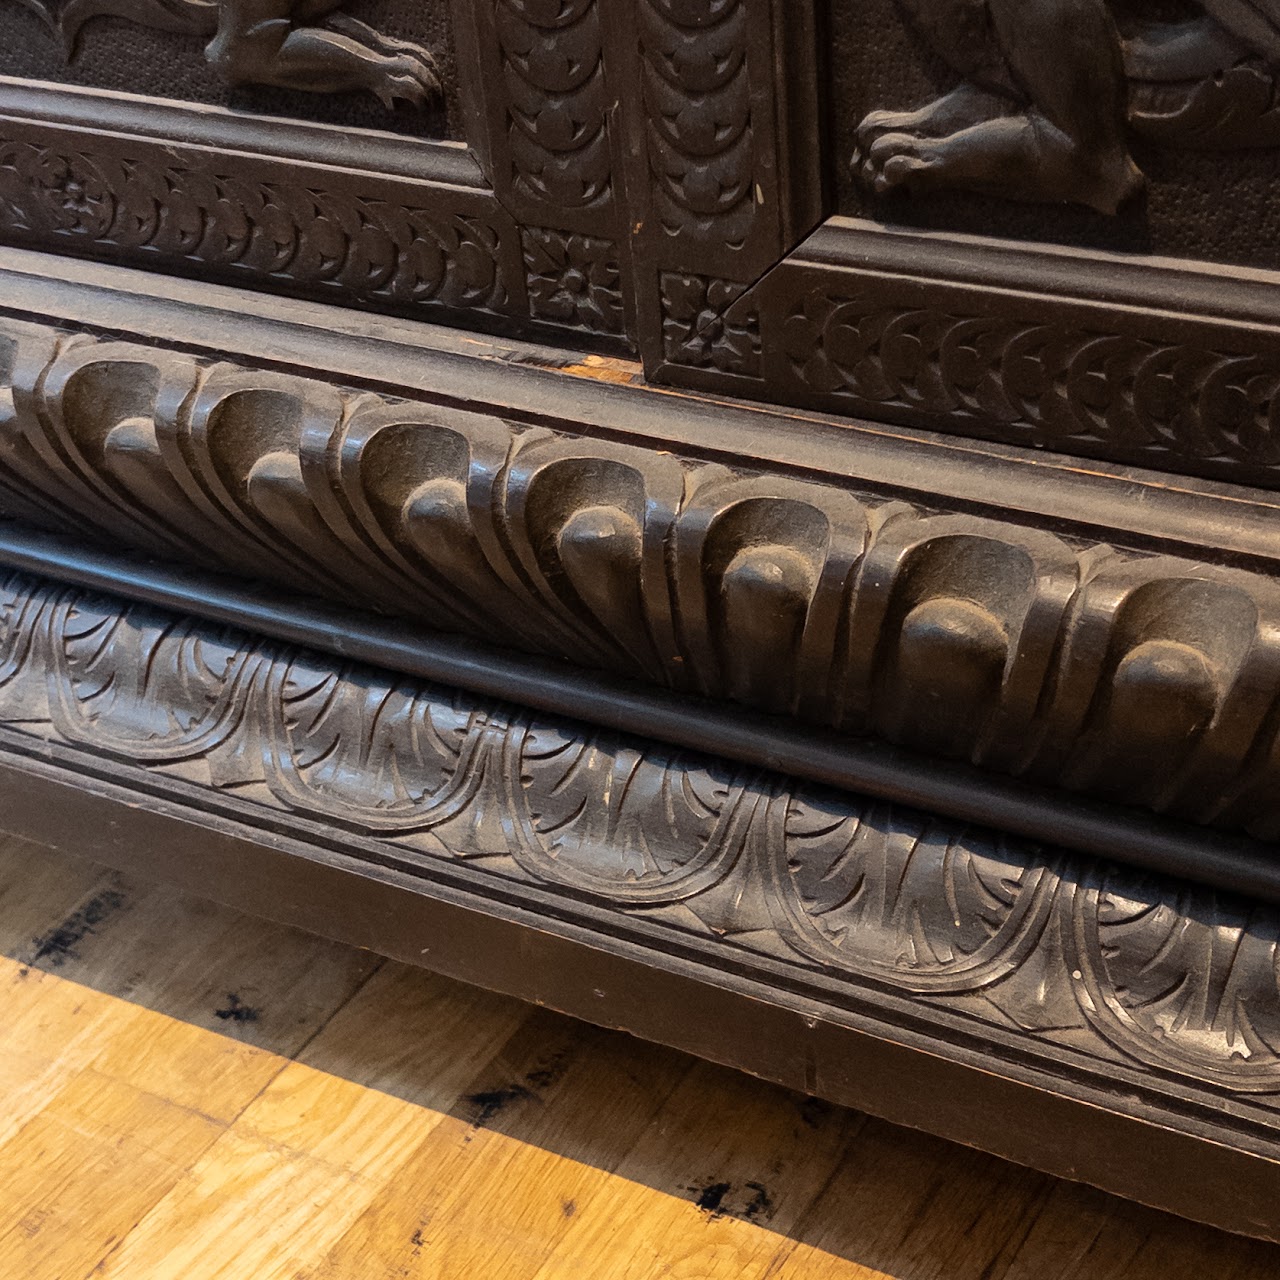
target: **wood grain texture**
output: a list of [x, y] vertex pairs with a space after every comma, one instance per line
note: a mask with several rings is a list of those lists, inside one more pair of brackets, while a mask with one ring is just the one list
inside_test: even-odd
[[7, 1267], [30, 1280], [79, 1280], [101, 1275], [371, 1280], [481, 1275], [513, 1280], [670, 1276], [816, 1280], [1005, 1280], [1218, 1277], [1247, 1280], [1275, 1275], [1280, 1250], [1223, 1235], [761, 1083], [687, 1057], [114, 874], [69, 856], [10, 840], [0, 846], [0, 1246]]

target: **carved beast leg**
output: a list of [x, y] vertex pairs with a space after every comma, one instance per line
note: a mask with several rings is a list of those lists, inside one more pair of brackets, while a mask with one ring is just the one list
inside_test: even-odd
[[935, 137], [947, 135], [1008, 112], [1012, 105], [1010, 101], [971, 84], [963, 83], [950, 92], [913, 111], [872, 111], [858, 125], [857, 134], [860, 152], [865, 152], [877, 138], [890, 133], [906, 133], [916, 136]]
[[[1002, 114], [999, 99], [989, 96], [986, 120], [971, 110], [969, 120], [951, 103], [952, 94], [913, 116], [868, 118], [860, 131], [861, 151], [858, 158], [862, 178], [880, 192], [898, 187], [975, 189], [1022, 200], [1083, 203], [1111, 215], [1142, 186], [1142, 177], [1130, 156], [1125, 138], [1127, 93], [1119, 36], [1105, 0], [986, 0], [1009, 83], [1017, 87], [1022, 104], [1011, 100]], [[977, 100], [971, 93], [956, 102], [969, 109]]]
[[870, 146], [862, 166], [863, 175], [881, 194], [900, 187], [914, 190], [967, 189], [1016, 199], [1045, 202], [1080, 202], [1110, 215], [1141, 186], [1141, 177], [1127, 157], [1114, 163], [1097, 156], [1082, 156], [1076, 144], [1033, 112], [994, 119], [942, 138], [925, 138], [904, 134], [885, 134]]
[[[337, 7], [338, 0], [222, 0], [218, 33], [205, 51], [209, 62], [233, 85], [265, 85], [311, 92], [335, 93], [364, 90], [375, 93], [389, 108], [397, 98], [421, 104], [438, 94], [440, 86], [433, 62], [428, 52], [401, 42], [383, 41], [365, 27], [350, 27], [356, 34], [293, 24], [300, 20], [319, 20]], [[367, 42], [360, 37], [366, 31], [375, 38]]]

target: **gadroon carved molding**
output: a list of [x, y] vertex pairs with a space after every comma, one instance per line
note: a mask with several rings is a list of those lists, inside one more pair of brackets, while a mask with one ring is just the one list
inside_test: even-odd
[[1266, 575], [1060, 536], [1038, 527], [898, 501], [882, 495], [506, 421], [502, 418], [8, 320], [0, 324], [0, 512], [80, 536], [259, 578], [535, 653], [970, 762], [993, 770], [1272, 839], [1280, 832], [1280, 587]]
[[449, 690], [28, 577], [10, 574], [0, 584], [0, 726], [19, 737], [83, 748], [105, 761], [122, 784], [150, 774], [194, 784], [210, 808], [270, 827], [272, 810], [319, 821], [380, 859], [428, 877], [443, 864], [463, 864], [508, 897], [529, 885], [557, 894], [557, 912], [617, 935], [642, 922], [656, 951], [692, 948], [729, 970], [780, 960], [799, 982], [819, 982], [823, 1000], [887, 993], [907, 1001], [906, 1018], [954, 1017], [965, 1035], [1001, 1036], [1041, 1064], [1079, 1063], [1104, 1076], [1135, 1065], [1236, 1098], [1255, 1122], [1280, 1110], [1280, 912], [1189, 885], [1062, 854], [754, 770], [560, 722]]
[[1200, 12], [1118, 26], [1109, 0], [902, 0], [898, 2], [914, 28], [962, 80], [958, 86], [914, 112], [872, 111], [859, 125], [855, 171], [877, 191], [962, 188], [1030, 201], [1075, 201], [1112, 215], [1142, 188], [1142, 176], [1129, 151], [1128, 128], [1162, 141], [1199, 147], [1271, 147], [1280, 143], [1280, 128], [1274, 106], [1280, 60], [1280, 3], [1274, 0], [1198, 0]]

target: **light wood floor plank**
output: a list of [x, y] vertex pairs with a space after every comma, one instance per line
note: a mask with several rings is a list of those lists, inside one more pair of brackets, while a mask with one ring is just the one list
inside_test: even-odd
[[[96, 1275], [128, 1278], [146, 1274], [161, 1259], [185, 1280], [286, 1279], [333, 1244], [374, 1198], [398, 1181], [401, 1167], [446, 1115], [462, 1087], [490, 1060], [528, 1012], [518, 1003], [389, 964], [325, 1028], [303, 1056], [279, 1073], [174, 1187], [142, 1219], [119, 1248], [102, 1261]], [[358, 1047], [371, 1070], [360, 1083], [309, 1064], [314, 1060], [331, 1065], [348, 1060]]]
[[820, 1103], [673, 1053], [110, 873], [75, 858], [0, 839], [0, 1280], [467, 1280], [880, 1280], [1275, 1280], [1280, 1253]]
[[794, 1226], [830, 1176], [862, 1118], [805, 1099], [711, 1064], [699, 1064], [686, 1078], [616, 1170], [632, 1187], [618, 1189], [628, 1208], [619, 1214], [614, 1206], [579, 1215], [571, 1232], [536, 1274], [536, 1280], [552, 1280], [589, 1274], [612, 1280], [637, 1280], [657, 1274], [690, 1280], [746, 1280], [767, 1275], [787, 1231]]
[[535, 1275], [575, 1222], [597, 1214], [612, 1214], [618, 1179], [611, 1174], [652, 1121], [693, 1063], [681, 1056], [542, 1011], [530, 1019], [460, 1096], [447, 1123], [439, 1125], [397, 1175], [396, 1194], [375, 1200], [319, 1266], [304, 1273], [308, 1280], [333, 1280], [358, 1274], [370, 1280], [456, 1276], [497, 1276], [512, 1280]]

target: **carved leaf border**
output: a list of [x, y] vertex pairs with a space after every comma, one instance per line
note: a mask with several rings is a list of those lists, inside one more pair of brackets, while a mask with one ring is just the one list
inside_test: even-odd
[[417, 859], [466, 859], [492, 875], [551, 888], [725, 948], [724, 956], [753, 953], [856, 986], [872, 982], [972, 1023], [1015, 1030], [1045, 1051], [1064, 1046], [1104, 1062], [1124, 1060], [1269, 1106], [1280, 1091], [1280, 914], [1187, 884], [1157, 879], [945, 824], [924, 814], [818, 790], [786, 779], [555, 721], [372, 669], [333, 665], [303, 651], [11, 573], [0, 583], [0, 723], [25, 735], [65, 742], [120, 762], [214, 788], [251, 807], [290, 811], [383, 840]]

